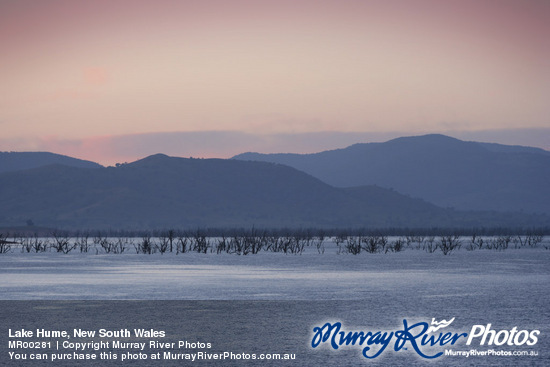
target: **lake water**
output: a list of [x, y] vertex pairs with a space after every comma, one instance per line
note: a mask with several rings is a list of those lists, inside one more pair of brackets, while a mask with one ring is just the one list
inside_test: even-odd
[[[328, 365], [360, 365], [364, 363], [390, 365], [425, 365], [428, 361], [418, 357], [412, 351], [386, 352], [378, 359], [366, 361], [360, 354], [360, 348], [332, 349], [325, 345], [315, 350], [309, 347], [313, 327], [328, 321], [341, 321], [348, 330], [403, 330], [403, 320], [430, 322], [433, 317], [438, 320], [456, 318], [449, 330], [469, 332], [473, 325], [491, 323], [494, 329], [541, 330], [537, 345], [517, 347], [503, 346], [495, 349], [537, 351], [537, 357], [446, 357], [428, 364], [455, 365], [550, 365], [550, 251], [543, 248], [509, 249], [505, 251], [481, 250], [471, 251], [461, 250], [444, 257], [440, 252], [431, 253], [415, 250], [384, 254], [336, 254], [335, 248], [328, 247], [323, 255], [310, 248], [301, 255], [270, 253], [242, 256], [223, 254], [103, 254], [11, 253], [0, 255], [1, 298], [4, 306], [19, 309], [21, 320], [41, 309], [47, 322], [72, 327], [86, 319], [90, 327], [111, 317], [133, 323], [146, 313], [152, 323], [170, 329], [173, 335], [187, 327], [189, 335], [213, 338], [213, 332], [229, 322], [236, 331], [239, 341], [227, 336], [215, 341], [220, 348], [229, 348], [232, 343], [242, 349], [243, 337], [251, 349], [265, 350], [265, 345], [257, 342], [266, 337], [273, 350], [294, 350], [301, 362], [277, 362], [272, 365], [313, 365], [324, 362]], [[51, 308], [68, 312], [50, 313]], [[184, 322], [178, 317], [183, 315], [191, 322]], [[14, 300], [35, 300], [22, 304]], [[486, 350], [491, 348], [477, 345], [477, 349]], [[452, 349], [468, 350], [466, 345]]]

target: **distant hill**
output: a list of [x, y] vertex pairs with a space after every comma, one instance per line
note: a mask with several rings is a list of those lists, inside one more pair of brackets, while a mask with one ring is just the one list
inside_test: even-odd
[[89, 168], [98, 168], [103, 167], [96, 163], [89, 161], [74, 158], [62, 155], [46, 152], [0, 152], [0, 173], [5, 172], [30, 169], [55, 164], [57, 164], [74, 167]]
[[422, 136], [400, 138], [381, 143], [356, 144], [344, 149], [326, 151], [314, 154], [270, 154], [246, 153], [233, 157], [239, 160], [272, 162], [287, 165], [312, 175], [331, 185], [339, 187], [349, 187], [365, 185], [377, 185], [387, 188], [392, 188], [401, 193], [426, 200], [439, 206], [467, 210], [521, 211], [532, 213], [550, 213], [550, 152], [535, 148], [473, 142], [467, 142], [441, 135], [426, 135]]
[[393, 227], [519, 226], [545, 225], [544, 218], [522, 215], [496, 215], [492, 213], [467, 213], [439, 208], [421, 200], [409, 198], [391, 190], [370, 186], [349, 189], [335, 188], [293, 168], [273, 163], [215, 159], [187, 159], [155, 155], [132, 163], [118, 166], [90, 169], [53, 165], [22, 171], [0, 173], [0, 227], [22, 225], [28, 220], [38, 226], [78, 229], [130, 229], [220, 227], [331, 227], [366, 227], [370, 228]]

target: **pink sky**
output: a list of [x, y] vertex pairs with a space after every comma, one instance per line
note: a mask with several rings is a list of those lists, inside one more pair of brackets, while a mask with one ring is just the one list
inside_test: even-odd
[[[117, 146], [123, 137], [160, 137], [162, 133], [231, 132], [267, 137], [288, 135], [333, 132], [335, 136], [357, 132], [357, 139], [386, 135], [528, 129], [539, 132], [550, 127], [550, 1], [350, 1], [231, 1], [170, 1], [62, 0], [40, 1], [20, 0], [0, 3], [0, 129], [0, 150], [47, 150], [110, 163], [129, 158]], [[202, 140], [193, 154], [182, 148], [180, 155], [225, 156], [263, 146], [239, 140], [244, 146], [224, 150], [207, 134], [199, 135]], [[128, 149], [138, 159], [143, 139], [125, 139]], [[273, 151], [300, 151], [300, 147], [281, 144], [269, 146]], [[158, 145], [147, 149], [163, 152], [163, 140], [149, 139]]]

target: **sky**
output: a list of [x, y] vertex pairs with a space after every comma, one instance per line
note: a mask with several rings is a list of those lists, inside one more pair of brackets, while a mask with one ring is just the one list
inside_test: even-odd
[[158, 152], [179, 156], [228, 157], [246, 151], [304, 153], [344, 147], [357, 142], [382, 141], [399, 136], [442, 133], [460, 138], [550, 148], [550, 1], [542, 0], [429, 0], [387, 1], [325, 0], [224, 0], [131, 0], [0, 0], [0, 151], [50, 151], [109, 164], [137, 159]]

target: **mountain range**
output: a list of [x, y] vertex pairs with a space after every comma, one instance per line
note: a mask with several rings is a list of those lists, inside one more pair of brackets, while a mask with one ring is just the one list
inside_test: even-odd
[[331, 150], [313, 154], [272, 154], [244, 153], [232, 158], [242, 160], [272, 162], [290, 166], [307, 173], [335, 187], [352, 187], [366, 185], [376, 185], [386, 188], [392, 188], [400, 193], [425, 200], [438, 206], [466, 210], [520, 211], [530, 213], [550, 213], [550, 152], [536, 148], [463, 141], [442, 135], [419, 136], [399, 138], [382, 143], [355, 144], [344, 149]]
[[66, 166], [86, 168], [98, 168], [103, 167], [99, 164], [94, 162], [78, 159], [63, 155], [46, 152], [0, 152], [0, 173], [5, 172], [22, 170], [40, 167], [55, 164], [66, 165]]
[[[497, 172], [507, 165], [517, 169], [510, 174], [522, 176], [527, 189], [536, 187], [541, 196], [549, 187], [537, 187], [533, 180], [545, 176], [538, 170], [547, 169], [548, 152], [534, 149], [462, 142], [442, 136], [397, 139], [386, 143], [355, 145], [345, 149], [310, 155], [268, 155], [246, 154], [230, 159], [186, 159], [158, 154], [130, 163], [109, 167], [48, 153], [25, 153], [26, 164], [11, 166], [3, 165], [5, 154], [0, 154], [0, 228], [31, 223], [38, 226], [72, 229], [167, 229], [263, 227], [276, 228], [364, 228], [503, 227], [539, 227], [548, 225], [548, 216], [524, 210], [491, 211], [483, 207], [476, 211], [440, 207], [420, 195], [404, 195], [396, 184], [384, 186], [382, 181], [368, 184], [360, 183], [366, 177], [370, 177], [369, 171], [351, 173], [350, 170], [363, 171], [359, 156], [374, 171], [371, 155], [365, 158], [364, 148], [376, 151], [381, 160], [377, 171], [386, 172], [386, 177], [399, 177], [416, 188], [421, 175], [430, 173], [432, 179], [445, 186], [438, 189], [440, 193], [448, 189], [458, 190], [476, 177], [485, 178], [489, 163], [476, 161], [482, 157], [500, 166]], [[284, 164], [256, 160], [273, 157], [293, 158]], [[313, 160], [304, 167], [291, 167], [294, 158]], [[475, 165], [468, 177], [460, 177], [468, 163]], [[401, 170], [392, 175], [389, 163]], [[508, 155], [510, 162], [506, 163], [502, 154]], [[505, 181], [510, 188], [516, 187]]]

